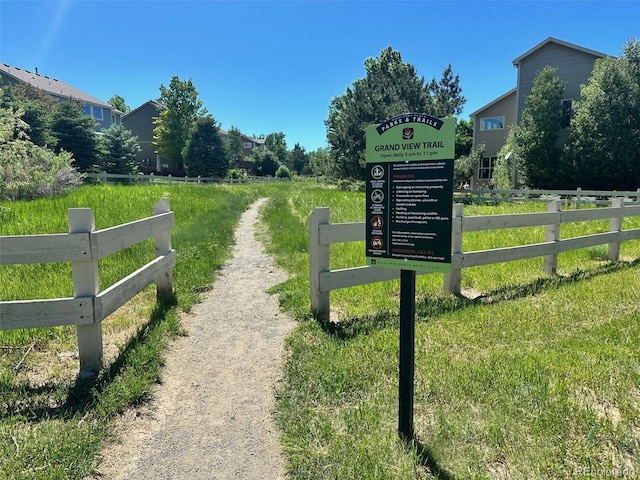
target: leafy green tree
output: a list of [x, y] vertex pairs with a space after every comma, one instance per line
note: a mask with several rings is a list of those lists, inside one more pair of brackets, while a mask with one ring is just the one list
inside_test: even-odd
[[498, 153], [491, 179], [492, 184], [495, 188], [502, 189], [506, 189], [519, 188], [523, 185], [527, 185], [528, 183], [524, 167], [524, 163], [521, 158], [517, 156], [516, 150], [515, 128], [511, 128], [507, 136], [507, 140]]
[[640, 186], [640, 40], [631, 39], [626, 42], [621, 56], [617, 58], [608, 57], [597, 60], [591, 77], [587, 85], [581, 89], [581, 100], [575, 108], [575, 115], [571, 124], [572, 151], [571, 158], [575, 162], [579, 185], [584, 188], [614, 190], [634, 190]]
[[305, 168], [309, 163], [309, 156], [306, 152], [304, 148], [299, 145], [299, 143], [296, 143], [293, 149], [288, 156], [288, 166], [290, 170], [292, 170], [299, 175], [302, 174]]
[[454, 159], [454, 175], [453, 180], [454, 184], [454, 188], [460, 188], [470, 184], [476, 170], [476, 167], [479, 163], [484, 153], [484, 143], [471, 150], [468, 154], [462, 155]]
[[72, 155], [67, 152], [56, 154], [50, 150], [35, 144], [29, 140], [27, 133], [29, 126], [21, 119], [22, 111], [14, 112], [12, 108], [0, 108], [0, 200], [28, 200], [60, 194], [72, 189], [82, 184], [83, 178], [72, 166]]
[[534, 80], [531, 92], [526, 99], [521, 121], [515, 130], [516, 157], [523, 162], [524, 172], [529, 187], [546, 189], [563, 188], [568, 188], [572, 182], [573, 173], [569, 164], [563, 164], [561, 156], [562, 146], [559, 142], [559, 133], [562, 128], [562, 99], [565, 88], [564, 84], [557, 74], [555, 68], [546, 65]]
[[191, 80], [182, 80], [177, 76], [173, 76], [168, 86], [160, 85], [160, 96], [156, 101], [166, 107], [155, 120], [154, 137], [154, 144], [162, 156], [171, 160], [177, 164], [175, 173], [184, 174], [183, 153], [185, 145], [198, 118], [206, 115], [206, 111], [195, 87]]
[[233, 126], [228, 130], [228, 141], [227, 146], [229, 154], [229, 160], [233, 168], [239, 168], [241, 160], [243, 159], [242, 150], [243, 145], [242, 134], [240, 130], [237, 127]]
[[107, 103], [108, 103], [113, 107], [122, 112], [126, 114], [127, 113], [131, 111], [131, 108], [126, 104], [125, 99], [121, 96], [116, 94], [109, 99]]
[[455, 158], [458, 158], [464, 155], [468, 155], [470, 154], [473, 142], [473, 129], [474, 127], [472, 118], [469, 120], [459, 119], [456, 124], [455, 135]]
[[[364, 180], [365, 148], [365, 130], [368, 125], [378, 123], [402, 113], [413, 112], [427, 113], [442, 117], [458, 113], [464, 101], [457, 87], [457, 77], [453, 78], [450, 67], [445, 71], [446, 75], [440, 83], [433, 81], [427, 86], [423, 77], [419, 77], [413, 65], [403, 62], [400, 53], [391, 47], [386, 47], [377, 58], [369, 58], [365, 60], [366, 76], [355, 81], [344, 94], [332, 99], [329, 108], [329, 116], [325, 122], [327, 129], [327, 138], [331, 151], [332, 158], [328, 174], [335, 178]], [[447, 100], [447, 94], [455, 95]]]
[[280, 165], [277, 157], [275, 153], [269, 150], [261, 150], [255, 149], [252, 155], [253, 161], [253, 170], [255, 175], [260, 176], [274, 176], [276, 173]]
[[328, 148], [319, 148], [309, 153], [309, 165], [311, 173], [316, 176], [328, 176], [331, 165], [332, 158], [330, 152]]
[[53, 116], [52, 130], [57, 139], [56, 152], [59, 153], [63, 151], [72, 153], [74, 158], [74, 166], [81, 172], [87, 172], [93, 170], [98, 162], [98, 154], [96, 134], [94, 130], [94, 119], [83, 114], [77, 102], [73, 101], [65, 101], [59, 103]]
[[188, 176], [197, 176], [222, 178], [226, 177], [229, 169], [229, 165], [228, 152], [224, 141], [219, 131], [219, 127], [213, 117], [209, 115], [198, 118], [196, 125], [188, 141], [183, 154], [185, 170]]
[[288, 154], [287, 149], [287, 145], [285, 139], [285, 134], [281, 132], [276, 132], [268, 134], [265, 138], [265, 142], [266, 148], [274, 153], [277, 157], [279, 162], [283, 164], [287, 164], [287, 158]]
[[135, 174], [138, 170], [138, 166], [135, 159], [136, 154], [141, 150], [137, 136], [133, 135], [131, 131], [127, 129], [122, 125], [113, 125], [102, 132], [98, 139], [98, 149], [100, 153], [100, 160], [98, 166], [99, 170], [109, 173], [120, 174]]

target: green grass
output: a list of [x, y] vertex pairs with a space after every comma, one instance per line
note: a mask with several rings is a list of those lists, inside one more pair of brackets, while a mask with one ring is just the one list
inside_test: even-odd
[[[293, 478], [313, 479], [516, 478], [580, 478], [580, 472], [608, 469], [632, 477], [640, 473], [640, 360], [639, 350], [640, 288], [637, 281], [640, 252], [640, 241], [622, 244], [622, 262], [606, 262], [606, 246], [560, 254], [557, 277], [543, 275], [541, 258], [463, 270], [462, 285], [480, 295], [474, 300], [442, 293], [442, 275], [418, 276], [417, 297], [415, 408], [416, 441], [405, 447], [397, 438], [398, 281], [385, 282], [331, 292], [335, 323], [324, 325], [304, 320], [288, 340], [285, 384], [279, 390], [277, 413]], [[284, 202], [265, 217], [276, 234], [271, 250], [294, 276], [281, 288], [283, 305], [303, 320], [308, 319], [308, 258], [301, 252], [309, 218], [292, 213], [330, 205], [332, 222], [363, 221], [363, 195], [306, 190], [292, 200], [293, 210], [286, 213]], [[463, 237], [463, 251], [468, 251], [544, 241], [544, 227], [468, 234]], [[363, 264], [364, 244], [356, 243], [331, 247], [332, 269]], [[531, 203], [513, 205], [465, 206], [465, 215], [544, 211], [547, 206]], [[607, 221], [565, 225], [560, 230], [563, 238], [608, 230]], [[640, 228], [638, 219], [625, 221], [625, 228]]]
[[[97, 230], [146, 217], [152, 214], [154, 203], [164, 196], [169, 197], [176, 222], [172, 235], [172, 246], [177, 250], [177, 263], [173, 273], [175, 296], [155, 305], [154, 285], [149, 287], [132, 301], [134, 307], [103, 322], [103, 337], [132, 330], [130, 337], [120, 342], [117, 355], [106, 363], [96, 380], [84, 381], [76, 378], [78, 366], [77, 359], [62, 360], [76, 349], [75, 327], [15, 330], [0, 332], [0, 478], [25, 479], [80, 479], [98, 472], [96, 455], [104, 442], [109, 441], [110, 423], [118, 413], [149, 399], [152, 387], [160, 378], [165, 346], [174, 337], [183, 333], [179, 319], [179, 311], [189, 311], [199, 299], [201, 293], [213, 283], [216, 273], [229, 257], [235, 226], [242, 212], [258, 197], [288, 189], [287, 184], [278, 185], [206, 186], [187, 185], [159, 186], [85, 186], [64, 197], [27, 202], [0, 203], [0, 235], [17, 235], [67, 232], [67, 208], [88, 207], [93, 208]], [[70, 266], [63, 264], [0, 266], [0, 300], [15, 300], [72, 296], [73, 287]], [[154, 256], [153, 239], [99, 261], [100, 281], [102, 290], [142, 266]]]
[[[0, 478], [33, 479], [79, 479], [97, 472], [96, 453], [110, 438], [110, 422], [120, 411], [147, 400], [161, 373], [163, 350], [172, 337], [182, 334], [178, 313], [192, 308], [228, 257], [239, 214], [258, 196], [272, 197], [262, 211], [265, 224], [260, 235], [279, 265], [290, 273], [290, 279], [275, 288], [283, 307], [301, 322], [287, 341], [285, 377], [277, 392], [277, 417], [292, 479], [581, 478], [579, 472], [616, 469], [631, 478], [640, 471], [640, 362], [638, 321], [640, 317], [639, 240], [622, 244], [621, 262], [606, 262], [606, 246], [560, 254], [557, 277], [543, 275], [541, 258], [463, 270], [462, 288], [475, 290], [475, 300], [442, 293], [442, 275], [422, 275], [417, 281], [415, 441], [407, 446], [397, 439], [398, 281], [384, 282], [331, 292], [335, 324], [319, 324], [310, 317], [308, 219], [313, 207], [330, 206], [332, 222], [363, 221], [365, 208], [362, 193], [343, 192], [312, 182], [287, 182], [270, 185], [211, 186], [181, 185], [119, 187], [87, 186], [65, 197], [44, 201], [0, 204], [0, 235], [67, 232], [66, 208], [93, 207], [98, 229], [149, 216], [157, 199], [168, 193], [177, 220], [171, 240], [179, 258], [173, 275], [176, 297], [154, 307], [152, 286], [135, 299], [144, 320], [94, 382], [82, 382], [66, 374], [37, 375], [39, 369], [49, 372], [47, 352], [55, 357], [75, 348], [75, 329], [62, 328], [0, 332]], [[0, 299], [49, 298], [70, 295], [72, 287], [68, 265], [0, 267]], [[462, 242], [465, 251], [543, 241], [544, 228], [468, 233]], [[153, 245], [142, 245], [100, 262], [102, 289], [139, 267], [153, 254]], [[364, 262], [364, 242], [331, 246], [332, 268], [359, 266]], [[465, 215], [544, 211], [544, 204], [465, 206]], [[607, 221], [562, 226], [561, 238], [608, 230]], [[105, 336], [130, 322], [126, 313], [108, 323]], [[625, 220], [624, 228], [640, 228], [639, 220]], [[32, 345], [19, 372], [12, 370]]]

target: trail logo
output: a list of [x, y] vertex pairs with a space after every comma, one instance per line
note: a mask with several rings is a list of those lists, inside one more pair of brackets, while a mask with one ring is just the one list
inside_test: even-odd
[[414, 129], [410, 127], [405, 127], [404, 129], [403, 127], [402, 138], [406, 140], [413, 139], [414, 133]]

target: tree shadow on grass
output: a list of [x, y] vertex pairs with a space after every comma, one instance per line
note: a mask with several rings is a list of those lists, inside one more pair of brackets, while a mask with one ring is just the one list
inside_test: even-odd
[[[511, 284], [505, 285], [471, 298], [461, 295], [456, 295], [441, 293], [416, 299], [416, 321], [426, 321], [436, 316], [480, 305], [489, 305], [523, 298], [574, 283], [640, 266], [640, 258], [630, 262], [606, 262], [596, 267], [585, 270], [578, 269], [567, 275], [543, 276], [525, 284]], [[327, 333], [341, 340], [351, 340], [361, 335], [388, 328], [398, 328], [399, 322], [398, 311], [382, 310], [373, 314], [360, 317], [352, 317], [336, 322], [321, 322], [320, 324]]]
[[[100, 396], [113, 384], [117, 381], [140, 349], [145, 347], [147, 340], [151, 333], [161, 328], [170, 310], [174, 308], [177, 303], [176, 297], [172, 295], [159, 300], [151, 314], [148, 322], [140, 328], [137, 334], [131, 337], [116, 359], [96, 377], [88, 378], [78, 375], [72, 385], [66, 386], [52, 382], [37, 386], [21, 384], [17, 385], [0, 385], [5, 391], [4, 398], [12, 400], [0, 403], [0, 420], [9, 417], [17, 417], [33, 423], [52, 419], [69, 420], [78, 415], [83, 415], [96, 405]], [[114, 414], [125, 405], [116, 405], [115, 410], [102, 413]], [[156, 358], [150, 358], [148, 363], [160, 361]], [[133, 404], [137, 403], [134, 398]], [[144, 400], [140, 397], [138, 401]]]

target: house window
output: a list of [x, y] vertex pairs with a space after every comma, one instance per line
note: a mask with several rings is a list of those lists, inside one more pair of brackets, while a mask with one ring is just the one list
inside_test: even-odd
[[98, 120], [103, 120], [103, 111], [102, 107], [96, 106], [92, 106], [92, 117]]
[[478, 178], [481, 180], [489, 180], [491, 179], [497, 157], [485, 157], [480, 160], [478, 168]]
[[251, 149], [253, 147], [253, 143], [251, 142], [244, 142], [243, 144], [243, 148], [247, 149]]
[[572, 108], [573, 100], [571, 99], [563, 99], [562, 101], [561, 120], [561, 124], [562, 128], [567, 128], [570, 124], [571, 119], [574, 113]]
[[499, 117], [490, 117], [481, 119], [481, 130], [489, 130], [504, 129], [504, 115]]

